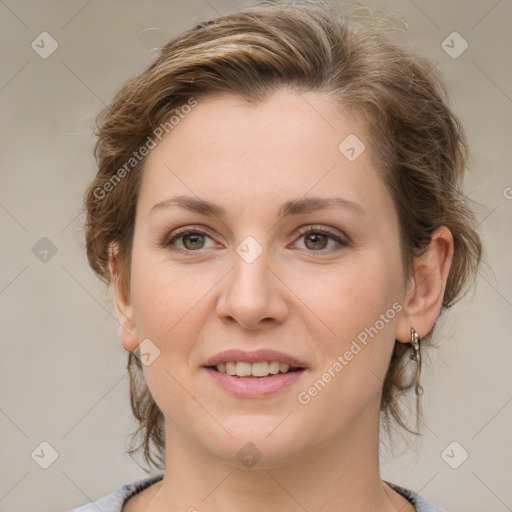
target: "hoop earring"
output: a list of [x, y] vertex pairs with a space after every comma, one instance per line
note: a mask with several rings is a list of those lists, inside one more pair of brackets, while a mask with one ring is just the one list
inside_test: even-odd
[[417, 366], [416, 377], [415, 392], [417, 396], [421, 396], [424, 391], [423, 387], [419, 384], [421, 373], [421, 365], [420, 340], [418, 333], [411, 326], [411, 339], [410, 343], [412, 348], [412, 351], [409, 357], [416, 362]]

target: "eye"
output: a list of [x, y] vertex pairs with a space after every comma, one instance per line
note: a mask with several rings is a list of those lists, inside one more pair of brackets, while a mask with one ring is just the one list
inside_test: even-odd
[[[338, 234], [322, 227], [308, 226], [299, 230], [300, 238], [304, 238], [304, 245], [306, 249], [315, 252], [330, 252], [333, 250], [338, 250], [341, 246], [345, 246], [349, 245], [347, 240]], [[327, 247], [329, 243], [329, 239], [335, 243], [331, 247]]]
[[[329, 253], [340, 249], [341, 247], [349, 245], [349, 241], [341, 235], [322, 227], [312, 226], [307, 226], [300, 229], [298, 233], [299, 239], [304, 238], [304, 248], [300, 248], [309, 252], [322, 253]], [[205, 239], [214, 240], [205, 229], [187, 227], [179, 229], [174, 232], [162, 241], [161, 246], [177, 252], [183, 252], [187, 254], [198, 252], [204, 249], [215, 247], [215, 244], [207, 248]], [[329, 248], [329, 241], [331, 241], [331, 245]]]
[[[190, 252], [197, 252], [197, 251], [205, 248], [205, 238], [211, 238], [206, 231], [196, 228], [185, 228], [175, 232], [174, 235], [164, 241], [163, 245], [172, 250]], [[181, 247], [174, 247], [177, 242], [183, 246]]]

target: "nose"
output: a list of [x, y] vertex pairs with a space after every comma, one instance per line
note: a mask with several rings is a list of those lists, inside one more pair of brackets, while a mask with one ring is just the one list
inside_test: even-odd
[[223, 281], [223, 287], [217, 305], [217, 314], [224, 321], [236, 322], [245, 329], [257, 330], [267, 326], [282, 324], [286, 319], [289, 309], [286, 299], [287, 288], [277, 271], [270, 268], [268, 259], [264, 252], [254, 261], [249, 263], [237, 254], [234, 255], [234, 267]]

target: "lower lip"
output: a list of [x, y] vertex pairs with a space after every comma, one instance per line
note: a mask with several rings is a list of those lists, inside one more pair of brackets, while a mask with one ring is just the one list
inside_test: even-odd
[[278, 392], [290, 386], [298, 380], [306, 370], [304, 369], [292, 372], [273, 375], [266, 377], [241, 377], [233, 376], [208, 368], [204, 368], [217, 384], [224, 389], [240, 397], [258, 397], [270, 395]]

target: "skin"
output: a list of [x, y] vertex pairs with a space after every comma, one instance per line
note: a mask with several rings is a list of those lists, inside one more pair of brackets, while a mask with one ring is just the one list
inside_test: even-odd
[[[453, 253], [453, 242], [449, 230], [442, 226], [434, 234], [428, 251], [415, 261], [414, 275], [404, 277], [399, 242], [399, 224], [393, 201], [367, 151], [351, 162], [337, 148], [349, 134], [355, 134], [369, 147], [361, 126], [316, 92], [301, 95], [284, 87], [260, 104], [250, 105], [235, 96], [222, 93], [199, 99], [198, 104], [148, 156], [137, 206], [129, 291], [116, 278], [115, 246], [111, 256], [115, 303], [123, 347], [133, 352], [143, 339], [150, 339], [161, 353], [144, 371], [150, 392], [166, 419], [166, 467], [164, 479], [128, 500], [123, 511], [191, 510], [231, 512], [236, 510], [323, 511], [414, 511], [413, 505], [380, 480], [378, 450], [379, 407], [383, 383], [395, 340], [408, 344], [412, 325], [421, 338], [429, 332], [439, 313]], [[201, 366], [207, 358], [227, 348], [273, 348], [307, 361], [308, 369], [296, 384], [269, 397], [241, 399], [219, 388]], [[306, 406], [298, 402], [297, 393], [306, 390], [347, 350], [359, 333], [371, 326], [397, 301], [403, 307], [353, 359]], [[310, 196], [347, 198], [365, 211], [337, 206], [280, 219], [278, 213], [283, 202]], [[226, 208], [225, 218], [190, 212], [175, 206], [148, 213], [155, 204], [178, 194], [207, 200]], [[260, 257], [248, 264], [235, 250], [248, 235], [256, 239], [262, 250]], [[209, 235], [174, 239], [173, 250], [161, 242], [179, 227], [209, 228]], [[243, 465], [236, 453], [248, 442], [255, 444], [263, 456], [251, 469]], [[301, 226], [322, 227], [342, 236], [349, 242], [342, 246], [332, 239], [296, 233]]]

